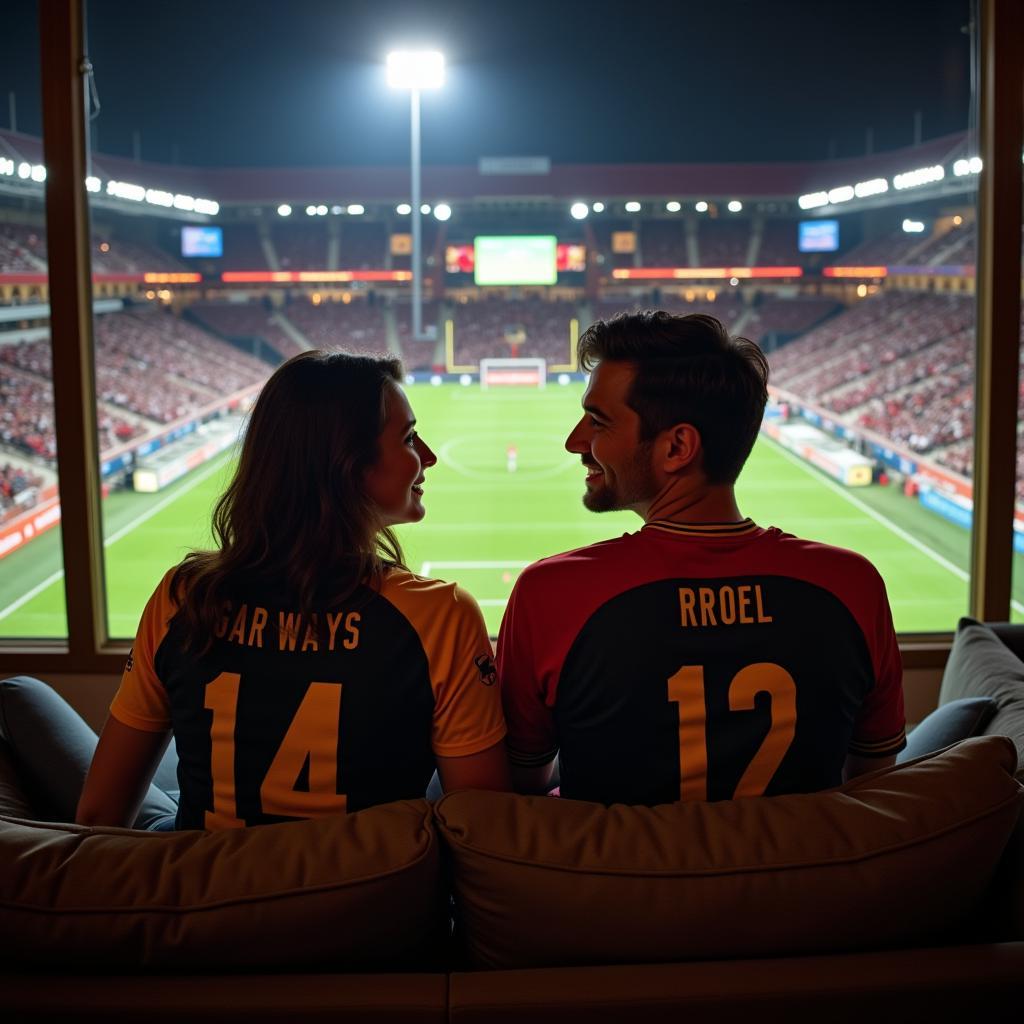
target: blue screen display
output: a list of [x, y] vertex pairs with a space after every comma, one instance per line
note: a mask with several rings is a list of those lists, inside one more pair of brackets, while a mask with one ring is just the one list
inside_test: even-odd
[[201, 257], [214, 258], [223, 256], [223, 230], [219, 227], [211, 227], [187, 226], [182, 228], [181, 241], [181, 251], [183, 257]]
[[800, 252], [833, 252], [839, 248], [839, 222], [833, 219], [800, 222], [798, 247]]

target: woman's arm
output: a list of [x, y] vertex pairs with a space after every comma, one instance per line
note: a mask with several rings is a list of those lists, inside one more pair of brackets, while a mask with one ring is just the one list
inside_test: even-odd
[[511, 791], [511, 783], [504, 739], [490, 747], [475, 754], [459, 757], [447, 757], [437, 756], [436, 760], [441, 784], [446, 793], [461, 789], [478, 789], [498, 791]]
[[122, 827], [131, 827], [156, 769], [170, 739], [170, 731], [144, 731], [125, 725], [111, 715], [104, 726], [83, 787], [76, 814], [77, 824]]

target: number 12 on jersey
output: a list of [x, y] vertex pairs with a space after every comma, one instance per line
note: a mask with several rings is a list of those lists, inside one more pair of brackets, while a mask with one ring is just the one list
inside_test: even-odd
[[[770, 698], [771, 723], [768, 733], [737, 785], [733, 798], [763, 795], [794, 739], [796, 722], [796, 685], [791, 675], [776, 663], [765, 662], [747, 665], [733, 677], [728, 692], [730, 711], [753, 710], [758, 693], [767, 693]], [[702, 666], [683, 666], [667, 682], [669, 701], [677, 704], [679, 737], [680, 800], [707, 801], [707, 777], [708, 767], [704, 670]]]

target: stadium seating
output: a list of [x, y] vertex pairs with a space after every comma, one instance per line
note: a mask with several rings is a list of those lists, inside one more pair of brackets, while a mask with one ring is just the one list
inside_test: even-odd
[[348, 219], [341, 224], [339, 244], [338, 267], [342, 269], [381, 269], [387, 265], [388, 232], [385, 224]]
[[40, 487], [44, 482], [43, 477], [20, 465], [5, 462], [0, 467], [0, 523], [16, 514], [20, 511], [21, 501], [28, 497], [31, 501], [31, 491]]
[[562, 301], [546, 301], [538, 298], [507, 300], [496, 297], [489, 297], [478, 301], [454, 305], [451, 316], [454, 322], [455, 362], [461, 365], [477, 365], [482, 358], [541, 357], [556, 365], [569, 363], [570, 358], [569, 321], [579, 316], [575, 303]]
[[341, 348], [353, 353], [389, 353], [389, 348], [385, 321], [381, 308], [363, 299], [347, 303], [327, 301], [316, 304], [305, 299], [297, 299], [288, 305], [285, 311], [288, 319], [305, 337], [313, 348]]
[[97, 273], [134, 273], [157, 272], [177, 272], [190, 270], [188, 266], [165, 251], [154, 246], [117, 238], [110, 238], [94, 233], [92, 243], [92, 259], [93, 271]]
[[274, 226], [272, 234], [274, 246], [281, 270], [322, 270], [328, 268], [328, 239], [326, 226], [320, 218], [305, 218], [305, 220], [294, 223], [283, 222]]
[[796, 221], [767, 220], [764, 224], [759, 245], [752, 262], [756, 265], [765, 266], [789, 266], [800, 265], [804, 258], [797, 248], [798, 227]]
[[0, 271], [13, 272], [38, 272], [46, 269], [46, 244], [45, 231], [41, 228], [18, 224], [5, 223], [0, 225]]
[[202, 302], [188, 306], [188, 314], [217, 335], [232, 339], [246, 339], [259, 338], [266, 342], [284, 358], [303, 350], [303, 346], [272, 319], [276, 313], [259, 302], [246, 303]]
[[742, 333], [763, 345], [790, 338], [806, 331], [840, 308], [838, 303], [829, 298], [807, 297], [783, 298], [767, 297], [751, 310], [747, 319], [744, 323]]
[[642, 227], [640, 244], [643, 265], [647, 267], [684, 267], [690, 265], [686, 241], [686, 223], [681, 219], [673, 219], [647, 222]]
[[751, 237], [751, 222], [745, 219], [739, 219], [731, 216], [727, 219], [718, 219], [704, 218], [698, 221], [697, 243], [699, 254], [699, 266], [713, 267], [722, 266], [747, 266]]
[[233, 224], [224, 229], [224, 251], [223, 262], [224, 266], [233, 270], [270, 270], [265, 252], [260, 238], [257, 226], [252, 224]]

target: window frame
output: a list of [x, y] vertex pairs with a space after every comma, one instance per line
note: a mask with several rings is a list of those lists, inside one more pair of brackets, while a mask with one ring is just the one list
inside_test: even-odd
[[[63, 508], [62, 537], [68, 639], [51, 641], [0, 640], [0, 673], [119, 674], [130, 646], [127, 642], [110, 640], [107, 624], [95, 394], [88, 194], [84, 185], [87, 163], [85, 8], [83, 0], [50, 0], [39, 5], [49, 278], [62, 286], [50, 289], [52, 359], [59, 488]], [[979, 182], [976, 296], [976, 350], [974, 460], [975, 505], [968, 606], [973, 617], [990, 621], [1008, 620], [1011, 602], [1021, 280], [1021, 155], [1024, 139], [1024, 8], [1015, 0], [980, 0], [979, 150], [985, 169]], [[900, 634], [905, 668], [939, 670], [947, 658], [952, 634]]]

